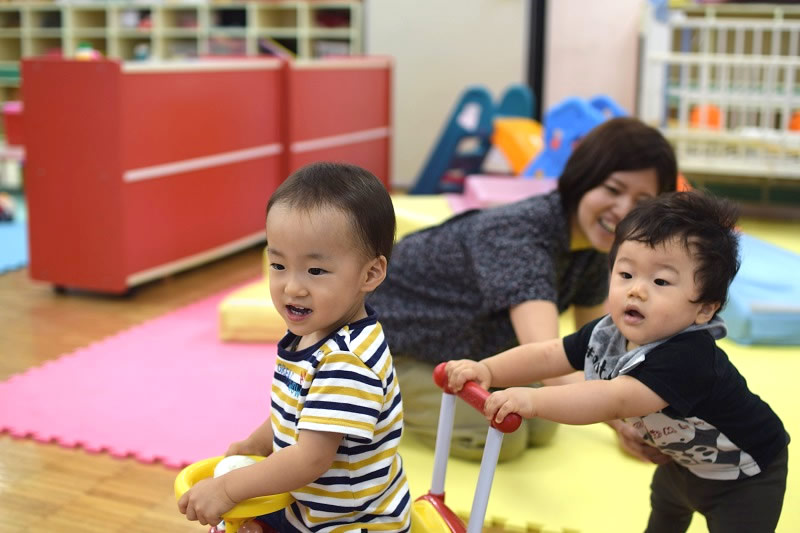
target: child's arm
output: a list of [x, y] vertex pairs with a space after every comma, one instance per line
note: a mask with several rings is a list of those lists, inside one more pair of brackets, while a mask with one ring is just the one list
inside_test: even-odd
[[486, 402], [484, 409], [485, 414], [489, 420], [493, 418], [499, 422], [508, 414], [514, 412], [526, 418], [538, 417], [562, 423], [578, 425], [587, 424], [635, 416], [642, 416], [659, 411], [668, 405], [661, 397], [636, 379], [629, 376], [620, 376], [611, 380], [593, 380], [567, 385], [534, 389], [528, 388], [511, 388], [493, 393]]
[[270, 419], [268, 419], [257, 428], [246, 439], [232, 443], [229, 447], [225, 454], [226, 456], [235, 455], [250, 455], [267, 456], [272, 453], [273, 445], [273, 433]]
[[253, 497], [292, 491], [308, 485], [330, 469], [343, 436], [339, 433], [332, 433], [304, 430], [300, 430], [297, 444], [281, 449], [258, 463], [232, 471], [218, 478], [204, 480], [196, 484], [182, 496], [178, 503], [179, 509], [190, 520], [197, 520], [202, 524], [216, 524], [221, 520], [221, 516], [239, 502]]
[[467, 360], [451, 361], [447, 363], [448, 386], [457, 393], [466, 381], [477, 381], [483, 388], [518, 386], [525, 385], [548, 378], [565, 375], [575, 371], [569, 362], [561, 339], [557, 338], [546, 341], [524, 344], [478, 362]]

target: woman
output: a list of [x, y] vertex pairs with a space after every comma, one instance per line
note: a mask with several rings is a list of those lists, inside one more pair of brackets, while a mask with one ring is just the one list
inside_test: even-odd
[[[432, 383], [432, 370], [438, 362], [464, 358], [479, 360], [519, 344], [558, 337], [558, 315], [572, 305], [577, 328], [602, 314], [608, 287], [607, 253], [613, 241], [615, 226], [639, 201], [676, 188], [677, 170], [675, 155], [667, 140], [656, 130], [631, 117], [608, 120], [590, 132], [574, 150], [554, 192], [498, 207], [461, 213], [439, 225], [407, 236], [396, 244], [386, 280], [368, 301], [377, 311], [392, 350], [403, 393], [405, 429], [434, 445], [441, 391]], [[479, 413], [464, 405], [457, 407], [451, 452], [456, 458], [480, 459], [488, 424]], [[505, 438], [500, 460], [512, 459], [528, 446], [548, 443], [557, 426], [547, 421], [530, 420], [523, 429]], [[649, 458], [650, 449], [631, 433], [620, 433], [622, 447], [641, 458]], [[622, 432], [626, 426], [611, 421], [611, 425]]]

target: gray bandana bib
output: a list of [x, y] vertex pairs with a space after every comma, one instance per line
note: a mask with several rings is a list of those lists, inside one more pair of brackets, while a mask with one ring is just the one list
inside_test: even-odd
[[585, 380], [603, 379], [608, 380], [627, 373], [642, 362], [651, 350], [675, 336], [684, 333], [693, 331], [708, 330], [716, 341], [726, 336], [727, 330], [723, 320], [717, 316], [707, 323], [702, 325], [692, 325], [670, 337], [659, 340], [627, 351], [627, 341], [612, 320], [610, 315], [607, 315], [597, 323], [592, 332], [584, 366]]

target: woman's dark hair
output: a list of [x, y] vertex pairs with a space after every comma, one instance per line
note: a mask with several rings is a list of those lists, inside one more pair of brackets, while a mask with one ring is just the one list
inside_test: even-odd
[[631, 210], [616, 227], [615, 239], [609, 253], [609, 263], [612, 270], [620, 244], [626, 241], [642, 242], [652, 248], [677, 238], [696, 262], [695, 281], [700, 291], [696, 303], [719, 303], [724, 307], [728, 289], [739, 268], [738, 236], [734, 228], [739, 215], [739, 207], [730, 201], [699, 192], [675, 192], [644, 201]]
[[365, 169], [351, 164], [330, 162], [317, 162], [302, 167], [289, 176], [271, 196], [267, 205], [267, 214], [274, 205], [280, 204], [309, 211], [327, 207], [340, 210], [348, 215], [352, 221], [354, 232], [367, 256], [376, 257], [382, 255], [390, 259], [395, 237], [396, 221], [392, 202], [389, 193], [377, 177]]
[[676, 190], [677, 166], [675, 154], [670, 144], [658, 130], [645, 124], [638, 119], [627, 117], [609, 119], [591, 130], [579, 143], [570, 157], [558, 181], [558, 188], [565, 213], [570, 217], [577, 211], [578, 204], [586, 192], [600, 185], [614, 172], [654, 169], [658, 179], [659, 193]]

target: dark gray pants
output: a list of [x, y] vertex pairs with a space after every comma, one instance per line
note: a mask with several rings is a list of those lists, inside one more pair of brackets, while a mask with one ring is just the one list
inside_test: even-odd
[[736, 480], [712, 480], [700, 478], [673, 462], [657, 467], [651, 485], [651, 512], [646, 533], [681, 533], [686, 531], [692, 519], [693, 512], [697, 511], [706, 518], [708, 529], [710, 533], [773, 533], [780, 517], [785, 490], [788, 467], [788, 449], [784, 449], [763, 472], [753, 477]]

